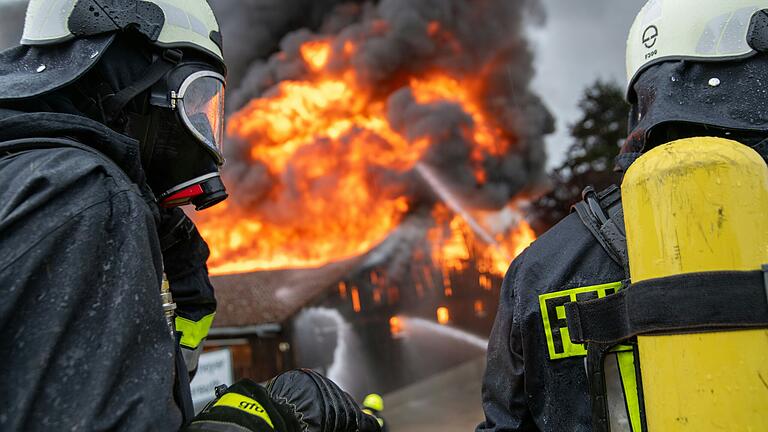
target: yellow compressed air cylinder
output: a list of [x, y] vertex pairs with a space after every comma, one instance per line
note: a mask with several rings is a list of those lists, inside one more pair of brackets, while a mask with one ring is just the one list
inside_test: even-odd
[[[731, 140], [701, 137], [680, 140], [655, 148], [636, 161], [626, 174], [622, 188], [631, 276], [634, 282], [686, 273], [733, 270], [738, 271], [756, 270], [768, 262], [768, 169], [762, 158], [750, 148]], [[768, 431], [768, 330], [761, 329], [678, 335], [637, 337], [648, 432], [685, 431]]]

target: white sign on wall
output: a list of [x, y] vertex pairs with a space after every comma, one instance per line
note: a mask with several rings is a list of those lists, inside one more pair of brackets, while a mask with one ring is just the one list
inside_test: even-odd
[[231, 351], [228, 349], [202, 353], [200, 356], [196, 375], [190, 384], [192, 397], [196, 412], [203, 408], [203, 406], [215, 398], [214, 390], [216, 386], [223, 384], [229, 386], [233, 384], [233, 371]]

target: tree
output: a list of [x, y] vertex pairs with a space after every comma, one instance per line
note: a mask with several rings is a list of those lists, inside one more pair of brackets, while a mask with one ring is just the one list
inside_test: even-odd
[[598, 80], [586, 89], [579, 105], [583, 115], [576, 123], [569, 126], [571, 135], [574, 139], [566, 154], [566, 161], [551, 173], [552, 190], [531, 204], [530, 215], [536, 232], [544, 232], [570, 213], [571, 206], [581, 200], [581, 193], [586, 186], [591, 185], [598, 191], [620, 181], [619, 175], [613, 171], [615, 158], [626, 136], [629, 111], [629, 105], [625, 102], [622, 89], [615, 83]]

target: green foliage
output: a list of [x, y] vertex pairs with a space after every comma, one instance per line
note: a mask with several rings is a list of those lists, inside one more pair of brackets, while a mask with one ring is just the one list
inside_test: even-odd
[[626, 136], [629, 106], [625, 101], [622, 89], [616, 83], [599, 81], [586, 89], [579, 105], [583, 116], [574, 124], [570, 126], [570, 135], [575, 139], [568, 149], [566, 161], [551, 173], [552, 190], [531, 204], [530, 215], [537, 233], [545, 231], [569, 214], [571, 206], [581, 200], [581, 191], [590, 184], [598, 191], [620, 181], [619, 174], [613, 172], [615, 158]]

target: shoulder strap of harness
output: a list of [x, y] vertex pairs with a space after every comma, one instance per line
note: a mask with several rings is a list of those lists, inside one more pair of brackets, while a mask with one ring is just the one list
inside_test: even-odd
[[619, 186], [613, 185], [598, 194], [591, 185], [582, 192], [583, 200], [572, 207], [583, 223], [593, 235], [609, 256], [613, 260], [623, 268], [627, 279], [629, 278], [629, 266], [623, 210], [621, 203], [621, 195]]
[[109, 167], [115, 171], [121, 173], [121, 176], [125, 177], [126, 181], [131, 182], [123, 171], [117, 165], [114, 161], [98, 150], [83, 144], [73, 139], [67, 138], [33, 137], [0, 142], [0, 155], [17, 153], [25, 151], [41, 149], [49, 149], [65, 147], [72, 147], [87, 151], [98, 156], [107, 162]]
[[27, 138], [4, 141], [0, 142], [0, 153], [6, 153], [8, 154], [37, 149], [46, 149], [62, 147], [75, 147], [99, 153], [96, 150], [86, 146], [74, 140], [66, 138], [33, 137], [31, 138]]

